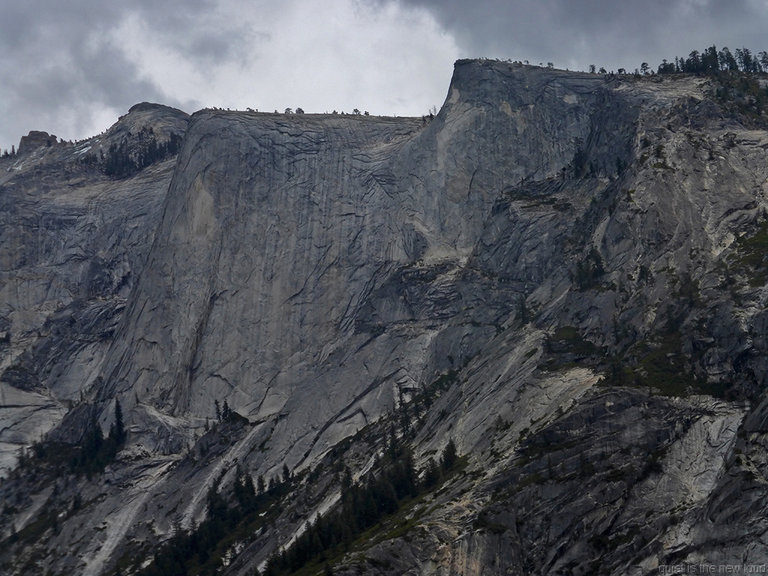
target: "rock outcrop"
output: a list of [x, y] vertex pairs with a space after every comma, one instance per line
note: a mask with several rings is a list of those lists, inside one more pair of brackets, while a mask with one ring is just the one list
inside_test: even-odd
[[28, 135], [21, 138], [18, 150], [18, 154], [25, 154], [31, 152], [40, 147], [49, 147], [59, 144], [58, 138], [54, 135], [50, 135], [46, 132], [42, 131], [30, 131]]
[[[124, 413], [129, 442], [97, 478], [47, 482], [18, 468], [3, 485], [5, 535], [17, 539], [4, 558], [11, 574], [30, 568], [106, 575], [117, 568], [134, 572], [174, 532], [193, 529], [211, 513], [212, 494], [232, 494], [243, 476], [294, 479], [280, 509], [221, 553], [224, 575], [263, 571], [269, 553], [299, 538], [310, 521], [339, 503], [338, 475], [345, 467], [361, 482], [380, 465], [394, 436], [409, 442], [422, 471], [454, 439], [464, 467], [431, 492], [409, 502], [400, 519], [331, 561], [337, 574], [656, 574], [663, 565], [758, 565], [768, 562], [757, 542], [765, 530], [766, 428], [765, 216], [768, 205], [768, 135], [762, 117], [747, 116], [715, 97], [714, 80], [700, 77], [642, 78], [582, 74], [492, 61], [459, 61], [443, 108], [434, 119], [201, 111], [190, 117], [151, 104], [134, 107], [105, 137], [29, 160], [4, 160], [0, 212], [4, 219], [2, 253], [5, 307], [0, 313], [3, 397], [45, 415], [45, 424], [32, 425], [31, 413], [4, 410], [6, 442], [25, 443], [50, 430], [48, 439], [76, 445], [96, 422], [105, 435], [116, 425], [116, 402]], [[178, 157], [144, 165], [149, 124], [158, 142], [185, 133]], [[73, 161], [96, 144], [128, 158], [121, 181], [102, 173], [109, 160]], [[68, 507], [55, 528], [36, 528], [45, 508]]]

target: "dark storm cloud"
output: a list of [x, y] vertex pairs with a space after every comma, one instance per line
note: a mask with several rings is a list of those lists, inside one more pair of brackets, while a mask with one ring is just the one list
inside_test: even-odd
[[155, 97], [159, 94], [152, 86], [137, 79], [135, 67], [128, 62], [118, 48], [110, 43], [104, 33], [120, 16], [119, 3], [82, 1], [66, 2], [32, 2], [16, 2], [4, 11], [0, 23], [0, 49], [4, 57], [0, 60], [0, 109], [3, 119], [1, 145], [5, 148], [12, 144], [7, 139], [13, 138], [17, 142], [19, 137], [32, 128], [59, 132], [73, 130], [79, 125], [88, 125], [92, 113], [100, 106], [121, 106], [139, 96]]
[[231, 56], [233, 31], [237, 32], [237, 26], [212, 28], [201, 25], [206, 19], [198, 17], [214, 7], [210, 0], [178, 0], [123, 2], [105, 2], [101, 0], [71, 0], [66, 2], [33, 0], [13, 3], [4, 7], [0, 23], [0, 113], [0, 149], [7, 149], [31, 129], [47, 130], [67, 139], [88, 135], [102, 125], [106, 116], [115, 118], [139, 101], [158, 101], [182, 107], [190, 102], [167, 97], [160, 87], [143, 77], [136, 64], [126, 56], [128, 47], [113, 34], [127, 17], [137, 16], [149, 27], [151, 33], [162, 36], [171, 46], [184, 51], [191, 59], [210, 66]]
[[402, 0], [213, 0], [29, 0], [5, 3], [0, 18], [0, 149], [7, 149], [31, 129], [45, 130], [70, 140], [97, 134], [138, 101], [157, 101], [191, 111], [206, 106], [276, 109], [300, 105], [309, 111], [365, 109], [384, 114], [419, 114], [442, 101], [450, 78], [452, 60], [458, 57], [508, 58], [584, 70], [591, 64], [611, 70], [638, 68], [643, 61], [655, 68], [663, 58], [671, 59], [711, 45], [768, 50], [768, 0]]
[[529, 60], [533, 63], [553, 61], [556, 66], [586, 69], [590, 63], [612, 69], [622, 67], [632, 70], [645, 60], [654, 68], [665, 58], [672, 59], [676, 56], [687, 56], [692, 49], [700, 50], [712, 44], [734, 48], [745, 46], [755, 50], [765, 50], [767, 43], [765, 33], [768, 16], [768, 7], [764, 0], [518, 0], [511, 1], [491, 0], [470, 3], [459, 0], [405, 0], [410, 4], [426, 7], [454, 34], [467, 56], [481, 56]]

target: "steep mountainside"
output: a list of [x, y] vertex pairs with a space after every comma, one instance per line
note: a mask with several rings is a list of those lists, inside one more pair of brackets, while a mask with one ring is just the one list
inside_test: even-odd
[[[435, 119], [202, 111], [190, 117], [162, 106], [137, 105], [105, 135], [76, 145], [53, 144], [0, 161], [0, 216], [3, 220], [0, 384], [6, 468], [17, 467], [1, 485], [4, 551], [0, 556], [8, 573], [148, 574], [166, 560], [152, 556], [166, 539], [194, 574], [279, 574], [291, 568], [340, 574], [657, 574], [661, 566], [704, 564], [758, 566], [768, 561], [760, 540], [766, 529], [767, 356], [768, 134], [763, 118], [728, 105], [712, 77], [621, 77], [575, 73], [490, 61], [458, 61], [445, 104]], [[333, 516], [369, 506], [388, 513], [347, 522], [347, 536], [334, 540]], [[420, 478], [401, 494], [396, 472], [410, 449]], [[41, 437], [47, 434], [16, 466], [12, 451]], [[447, 458], [455, 442], [460, 459]], [[282, 546], [283, 558], [267, 559]]]

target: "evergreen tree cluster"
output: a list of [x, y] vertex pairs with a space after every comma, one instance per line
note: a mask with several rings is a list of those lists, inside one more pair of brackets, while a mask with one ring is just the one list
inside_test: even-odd
[[755, 54], [747, 48], [737, 49], [733, 55], [727, 47], [719, 50], [713, 45], [702, 52], [692, 51], [687, 58], [675, 58], [674, 62], [663, 61], [657, 72], [664, 75], [683, 74], [694, 74], [712, 77], [717, 83], [716, 96], [728, 111], [754, 118], [763, 118], [768, 110], [768, 88], [761, 84], [757, 77], [758, 75], [768, 73], [768, 52], [764, 51]]
[[231, 420], [235, 415], [234, 411], [232, 411], [225, 399], [223, 406], [219, 403], [218, 399], [214, 400], [215, 417], [218, 422], [223, 422]]
[[324, 562], [334, 550], [347, 550], [355, 538], [390, 515], [396, 513], [403, 503], [435, 487], [440, 480], [455, 470], [458, 460], [455, 443], [451, 439], [445, 449], [438, 465], [433, 458], [429, 463], [423, 480], [419, 480], [410, 448], [397, 441], [392, 434], [384, 459], [364, 481], [354, 483], [349, 470], [345, 468], [342, 485], [341, 508], [325, 517], [318, 515], [314, 522], [308, 523], [304, 532], [291, 546], [273, 554], [266, 565], [264, 576], [281, 576], [293, 573], [312, 561]]
[[[91, 419], [86, 430], [77, 446], [68, 445], [57, 442], [45, 441], [36, 442], [32, 447], [31, 453], [39, 461], [53, 466], [57, 473], [63, 473], [68, 465], [69, 471], [76, 474], [84, 473], [90, 478], [93, 473], [100, 473], [108, 463], [112, 461], [123, 446], [127, 438], [120, 401], [116, 399], [114, 421], [106, 438], [104, 436], [98, 421], [95, 417]], [[28, 456], [22, 452], [19, 464], [22, 469], [30, 462]]]
[[178, 531], [170, 540], [159, 549], [150, 565], [138, 572], [136, 576], [165, 576], [171, 574], [181, 576], [189, 575], [212, 576], [218, 573], [224, 548], [223, 542], [237, 532], [252, 531], [267, 521], [264, 517], [264, 512], [290, 492], [292, 483], [289, 475], [287, 481], [281, 482], [277, 479], [271, 479], [269, 488], [265, 490], [263, 477], [259, 477], [255, 484], [251, 475], [238, 467], [237, 476], [232, 488], [231, 498], [224, 497], [219, 488], [223, 475], [218, 478], [207, 494], [207, 515], [205, 520], [188, 532]]
[[[434, 487], [434, 480], [419, 480], [411, 450], [392, 434], [383, 458], [365, 479], [354, 483], [349, 469], [345, 468], [341, 480], [342, 489], [341, 504], [337, 510], [324, 516], [318, 514], [313, 522], [308, 522], [305, 531], [291, 546], [275, 552], [269, 559], [263, 576], [277, 576], [293, 573], [312, 561], [324, 562], [331, 553], [345, 551], [356, 537], [399, 509], [403, 503]], [[207, 493], [207, 518], [189, 532], [179, 531], [159, 549], [150, 565], [137, 572], [137, 576], [188, 575], [211, 576], [218, 573], [221, 565], [221, 557], [237, 533], [242, 539], [271, 520], [274, 505], [292, 491], [295, 481], [284, 464], [282, 475], [271, 479], [267, 489], [262, 475], [256, 481], [239, 467], [229, 497], [220, 491], [221, 475]], [[437, 466], [439, 479], [447, 476], [457, 468], [458, 458], [455, 443], [450, 440]]]
[[94, 474], [102, 473], [106, 465], [112, 462], [124, 445], [127, 438], [120, 401], [116, 400], [115, 406], [114, 421], [106, 438], [104, 436], [100, 425], [94, 416], [91, 420], [78, 445], [73, 445], [47, 440], [42, 440], [33, 444], [29, 452], [22, 451], [19, 460], [19, 468], [23, 469], [29, 466], [42, 466], [41, 470], [47, 468], [49, 473], [57, 476], [68, 473], [79, 475], [84, 474], [89, 478]]
[[746, 74], [755, 74], [768, 72], [768, 52], [764, 51], [755, 54], [747, 48], [736, 49], [734, 54], [726, 47], [719, 50], [713, 45], [700, 52], [696, 50], [692, 51], [687, 58], [676, 57], [673, 63], [664, 59], [658, 69], [659, 74], [689, 73], [714, 75], [723, 72], [740, 72]]
[[601, 255], [595, 247], [592, 247], [588, 255], [582, 260], [577, 263], [575, 272], [573, 278], [575, 284], [579, 290], [586, 290], [598, 285], [601, 277], [605, 274], [605, 271]]
[[168, 141], [162, 142], [158, 141], [151, 127], [144, 127], [137, 135], [138, 144], [129, 144], [129, 138], [124, 138], [119, 145], [114, 143], [110, 147], [107, 153], [103, 158], [103, 169], [105, 174], [118, 179], [130, 177], [150, 165], [176, 155], [181, 147], [182, 137], [172, 132]]
[[80, 449], [73, 458], [70, 464], [73, 471], [78, 473], [83, 472], [89, 477], [94, 473], [100, 473], [108, 463], [112, 461], [120, 450], [124, 446], [127, 435], [124, 425], [122, 410], [119, 400], [115, 400], [115, 408], [114, 421], [110, 428], [109, 435], [104, 439], [101, 427], [95, 417], [91, 422], [80, 443]]

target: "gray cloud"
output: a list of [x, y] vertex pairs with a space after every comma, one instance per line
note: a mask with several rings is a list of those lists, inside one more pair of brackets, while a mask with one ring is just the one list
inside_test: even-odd
[[70, 140], [98, 133], [136, 102], [147, 100], [177, 106], [190, 112], [202, 106], [211, 106], [270, 109], [301, 106], [312, 111], [364, 109], [393, 114], [420, 113], [439, 103], [447, 87], [453, 60], [459, 55], [450, 37], [443, 36], [428, 11], [389, 0], [331, 0], [321, 3], [310, 0], [285, 0], [279, 3], [267, 0], [133, 0], [106, 3], [101, 0], [30, 0], [6, 6], [0, 24], [0, 107], [0, 149], [7, 149], [31, 129], [45, 130]]
[[0, 26], [0, 149], [8, 148], [31, 129], [47, 130], [70, 140], [99, 133], [135, 103], [149, 99], [192, 111], [202, 106], [251, 107], [268, 110], [300, 106], [309, 111], [365, 109], [384, 114], [421, 114], [444, 99], [455, 57], [494, 57], [552, 63], [561, 68], [586, 69], [590, 65], [633, 70], [645, 61], [655, 68], [661, 61], [712, 45], [767, 50], [768, 0], [474, 0], [327, 0], [321, 4], [313, 0], [123, 0], [117, 3], [100, 0], [29, 0], [4, 6]]
[[654, 67], [664, 58], [672, 59], [676, 56], [687, 56], [692, 49], [700, 50], [712, 44], [734, 48], [745, 46], [755, 50], [768, 49], [765, 33], [768, 25], [768, 4], [763, 0], [487, 0], [467, 4], [461, 0], [405, 0], [410, 4], [428, 8], [451, 33], [455, 34], [462, 49], [468, 56], [483, 56], [529, 60], [533, 63], [552, 62], [557, 66], [585, 69], [591, 64], [612, 69], [624, 68], [634, 71], [644, 60]]
[[96, 129], [95, 119], [106, 110], [112, 115], [139, 100], [158, 98], [162, 93], [153, 85], [140, 79], [134, 64], [127, 60], [121, 48], [111, 41], [109, 34], [111, 28], [124, 14], [118, 3], [77, 0], [65, 3], [34, 1], [17, 3], [4, 13], [0, 23], [0, 50], [4, 57], [0, 59], [0, 113], [4, 119], [0, 132], [0, 146], [7, 148], [30, 129], [42, 129], [67, 137], [80, 130]]
[[33, 0], [15, 3], [5, 8], [0, 23], [0, 50], [4, 57], [0, 61], [0, 113], [4, 119], [0, 128], [0, 148], [7, 149], [31, 129], [46, 130], [68, 139], [88, 136], [104, 128], [105, 118], [115, 119], [132, 105], [143, 100], [157, 101], [181, 107], [194, 102], [194, 97], [173, 98], [159, 85], [145, 77], [138, 64], [130, 59], [127, 42], [115, 36], [125, 19], [136, 17], [146, 24], [149, 35], [165, 38], [171, 48], [184, 53], [201, 66], [212, 66], [233, 56], [232, 41], [238, 34], [236, 21], [229, 27], [207, 28], [201, 24], [217, 4], [211, 0], [180, 0], [121, 2], [104, 2], [100, 0], [71, 0], [67, 2]]

